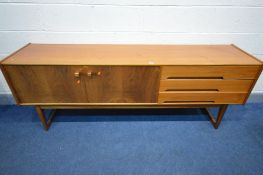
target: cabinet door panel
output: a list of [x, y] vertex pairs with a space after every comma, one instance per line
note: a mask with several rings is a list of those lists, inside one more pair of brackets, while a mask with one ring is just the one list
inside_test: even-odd
[[[32, 103], [48, 104], [49, 103], [130, 103], [156, 103], [157, 99], [159, 80], [159, 67], [133, 66], [78, 66], [20, 66], [4, 66], [6, 72], [16, 92], [19, 102], [23, 104]], [[101, 72], [101, 76], [88, 75], [88, 72], [97, 72]], [[78, 79], [75, 73], [82, 71]], [[87, 72], [83, 71], [81, 70], [87, 70]]]
[[81, 84], [85, 86], [87, 91], [89, 102], [94, 103], [141, 103], [145, 102], [146, 103], [157, 102], [157, 98], [159, 81], [159, 67], [146, 67], [134, 66], [130, 67], [120, 66], [87, 66], [80, 76]]

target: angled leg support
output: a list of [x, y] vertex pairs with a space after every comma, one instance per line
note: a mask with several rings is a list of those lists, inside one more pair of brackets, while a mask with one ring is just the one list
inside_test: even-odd
[[204, 108], [205, 113], [207, 114], [210, 120], [210, 121], [215, 129], [217, 129], [219, 126], [223, 118], [225, 112], [226, 112], [228, 105], [224, 104], [225, 105], [221, 105], [219, 108], [218, 114], [216, 120], [214, 117], [211, 112], [209, 112], [208, 108]]
[[40, 119], [45, 130], [47, 131], [49, 128], [55, 115], [56, 110], [55, 109], [51, 111], [50, 116], [49, 114], [48, 120], [45, 116], [44, 111], [40, 106], [37, 106], [35, 107], [38, 114], [39, 118]]

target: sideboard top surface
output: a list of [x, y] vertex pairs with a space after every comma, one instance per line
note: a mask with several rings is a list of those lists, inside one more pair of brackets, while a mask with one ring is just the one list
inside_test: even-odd
[[78, 44], [28, 44], [2, 61], [1, 64], [8, 65], [152, 65], [150, 66], [157, 65], [261, 65], [262, 62], [233, 45], [124, 45]]

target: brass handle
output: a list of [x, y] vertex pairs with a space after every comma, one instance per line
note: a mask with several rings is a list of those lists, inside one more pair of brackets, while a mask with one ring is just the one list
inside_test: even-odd
[[[78, 84], [80, 84], [80, 78], [81, 74], [84, 74], [84, 70], [80, 70], [82, 71], [76, 72], [74, 74], [75, 79], [76, 77], [77, 83]], [[92, 77], [93, 75], [97, 76], [95, 75], [100, 76], [101, 74], [101, 72], [100, 71], [96, 72], [88, 71], [87, 73], [86, 71], [86, 75], [89, 77]]]
[[75, 72], [74, 75], [75, 79], [76, 77], [77, 83], [78, 84], [80, 84], [80, 72]]
[[100, 71], [96, 72], [93, 72], [89, 71], [88, 73], [87, 71], [87, 76], [92, 77], [93, 76], [97, 76], [95, 75], [100, 76], [101, 74], [101, 72]]
[[75, 72], [74, 75], [74, 77], [79, 78], [80, 76], [80, 72]]
[[93, 73], [92, 72], [88, 72], [87, 74], [90, 78], [91, 77]]
[[[85, 73], [88, 75], [86, 76], [92, 77], [90, 76], [96, 75], [100, 76], [101, 74], [100, 70], [99, 72], [89, 72]], [[82, 72], [75, 72], [74, 75], [74, 77], [79, 78], [81, 73]]]

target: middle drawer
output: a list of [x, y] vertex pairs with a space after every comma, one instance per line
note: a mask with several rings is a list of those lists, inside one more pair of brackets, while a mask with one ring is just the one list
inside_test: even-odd
[[217, 91], [224, 92], [248, 92], [253, 82], [253, 80], [231, 80], [211, 79], [173, 79], [171, 80], [161, 80], [160, 83], [160, 87], [159, 91], [170, 91], [168, 92], [177, 91], [204, 91], [219, 92]]

